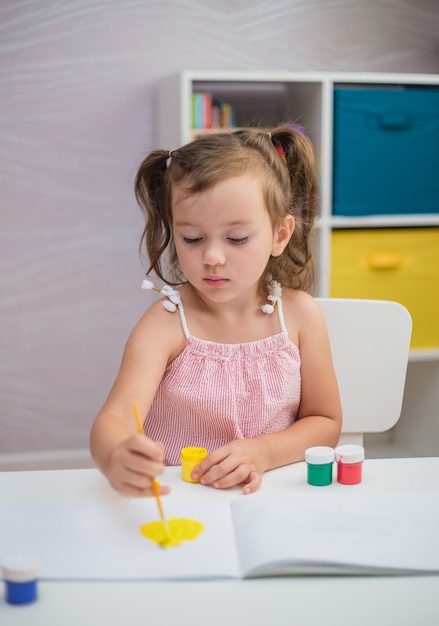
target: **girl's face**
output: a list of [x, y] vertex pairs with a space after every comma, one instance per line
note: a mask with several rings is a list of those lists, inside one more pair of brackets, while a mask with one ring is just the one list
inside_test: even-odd
[[220, 182], [208, 190], [189, 195], [178, 186], [173, 187], [172, 199], [173, 233], [177, 253], [183, 274], [204, 299], [218, 303], [225, 303], [251, 293], [256, 296], [260, 279], [270, 257], [280, 255], [289, 241], [294, 228], [294, 218], [288, 215], [279, 226], [273, 229], [269, 213], [265, 205], [261, 186], [258, 180], [248, 175], [240, 175]]

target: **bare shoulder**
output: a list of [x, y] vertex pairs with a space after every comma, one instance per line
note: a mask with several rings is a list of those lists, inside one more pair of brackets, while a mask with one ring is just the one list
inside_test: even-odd
[[311, 322], [314, 320], [322, 320], [322, 313], [319, 304], [313, 296], [306, 292], [289, 288], [284, 288], [282, 294], [282, 299], [284, 311], [286, 316], [293, 316], [298, 322], [303, 323]]
[[130, 335], [127, 345], [135, 349], [151, 351], [167, 355], [167, 361], [173, 360], [184, 348], [187, 343], [182, 327], [179, 313], [176, 311], [172, 312], [165, 309], [163, 305], [164, 299], [160, 299], [152, 304], [145, 312], [135, 326]]
[[291, 340], [299, 345], [303, 343], [305, 337], [315, 333], [326, 332], [326, 327], [323, 315], [320, 306], [314, 297], [304, 291], [284, 288], [282, 295], [282, 301], [286, 326]]

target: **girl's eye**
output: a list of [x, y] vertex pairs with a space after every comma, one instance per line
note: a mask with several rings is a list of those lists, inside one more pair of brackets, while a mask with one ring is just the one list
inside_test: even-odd
[[183, 237], [183, 241], [188, 244], [195, 244], [199, 243], [202, 239], [201, 237], [193, 238]]
[[248, 241], [248, 237], [246, 235], [245, 237], [237, 238], [235, 238], [229, 237], [229, 241], [233, 244], [236, 245], [240, 245], [245, 243]]

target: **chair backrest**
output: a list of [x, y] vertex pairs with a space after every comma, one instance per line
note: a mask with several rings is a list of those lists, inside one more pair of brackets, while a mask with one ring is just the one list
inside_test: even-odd
[[387, 431], [397, 423], [401, 413], [410, 344], [412, 325], [412, 319], [406, 308], [400, 304], [392, 301], [331, 298], [317, 298], [327, 325], [334, 364], [340, 391], [343, 414], [343, 423], [341, 441], [345, 443], [362, 443], [364, 433], [375, 433]]

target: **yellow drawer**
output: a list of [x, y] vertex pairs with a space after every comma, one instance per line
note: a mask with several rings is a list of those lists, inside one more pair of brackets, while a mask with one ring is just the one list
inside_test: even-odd
[[394, 300], [404, 305], [410, 311], [413, 321], [412, 348], [433, 348], [439, 346], [439, 228], [402, 228], [393, 229], [335, 230], [332, 235], [331, 274], [330, 295], [334, 297], [360, 298]]

